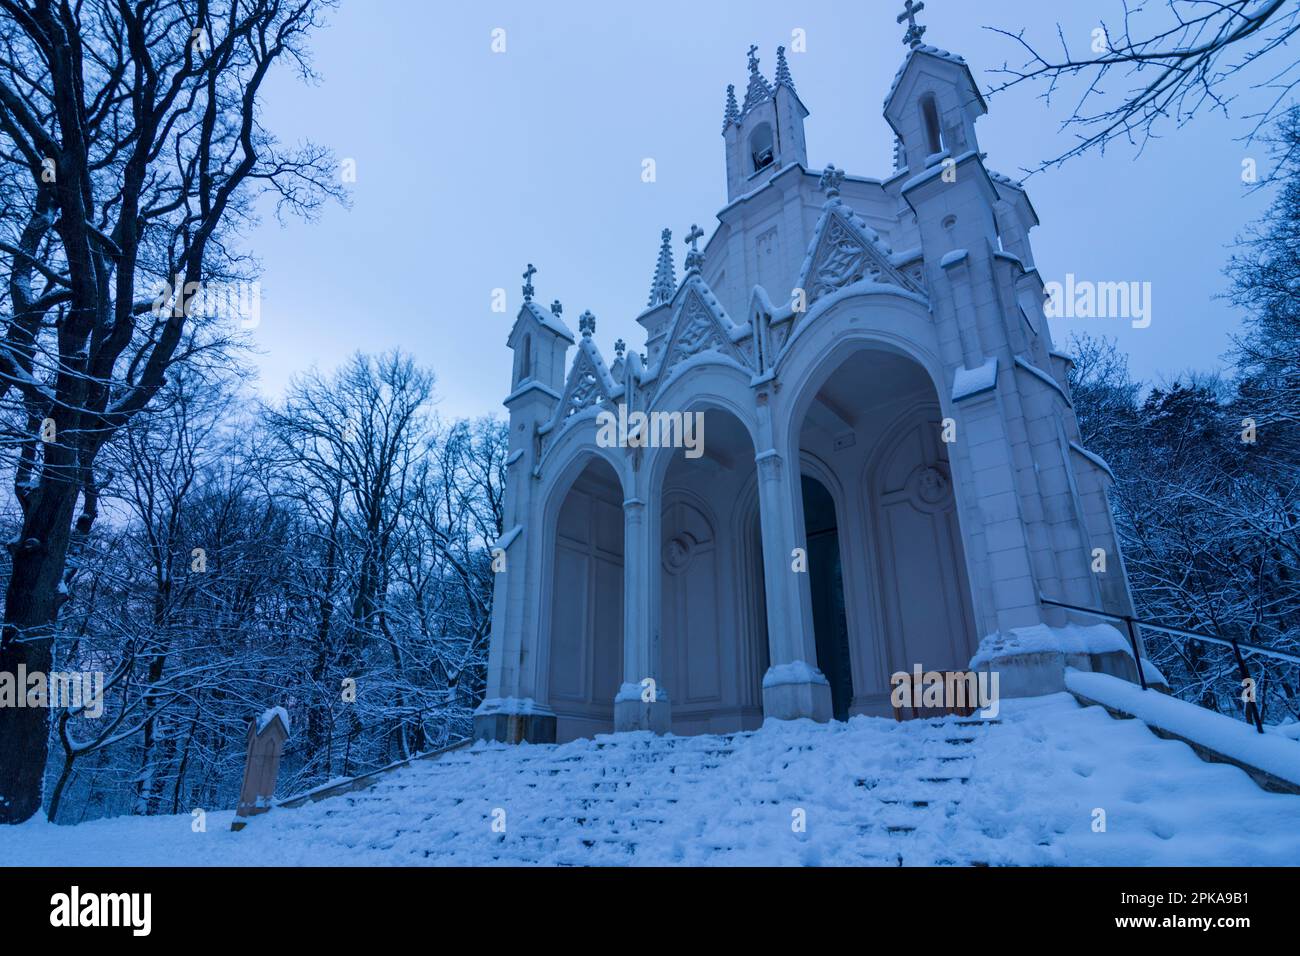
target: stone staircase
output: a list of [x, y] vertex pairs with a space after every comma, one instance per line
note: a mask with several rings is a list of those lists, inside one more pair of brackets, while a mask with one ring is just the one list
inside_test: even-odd
[[[0, 860], [20, 866], [127, 866], [654, 865], [920, 865], [1291, 866], [1300, 858], [1300, 795], [1266, 791], [1241, 767], [1204, 761], [1192, 745], [1154, 733], [1142, 719], [1113, 720], [1107, 710], [1063, 694], [1003, 701], [996, 720], [855, 718], [847, 723], [772, 722], [751, 733], [689, 737], [617, 735], [548, 746], [467, 745], [319, 789], [279, 804], [236, 833], [227, 828], [233, 809], [196, 831], [190, 813], [164, 817], [118, 817], [72, 826], [30, 825], [0, 829]], [[1290, 758], [1277, 748], [1300, 746], [1282, 737], [1268, 750], [1300, 773], [1300, 751]], [[1192, 730], [1153, 712], [1149, 718], [1193, 738]]]
[[799, 722], [746, 733], [698, 736], [611, 735], [562, 745], [508, 747], [482, 744], [450, 751], [433, 760], [414, 762], [382, 776], [370, 786], [296, 809], [276, 809], [249, 828], [283, 846], [327, 843], [330, 853], [384, 854], [391, 863], [535, 865], [848, 863], [876, 865], [932, 864], [982, 865], [989, 860], [944, 846], [943, 832], [952, 827], [970, 781], [978, 775], [980, 743], [1000, 722], [950, 717], [902, 723], [864, 719], [830, 726]]

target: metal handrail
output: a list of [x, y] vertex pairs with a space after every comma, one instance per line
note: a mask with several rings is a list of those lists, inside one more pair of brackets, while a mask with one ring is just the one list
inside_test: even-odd
[[[1125, 624], [1133, 651], [1140, 684], [1144, 690], [1148, 689], [1143, 669], [1141, 651], [1136, 628], [1145, 627], [1185, 638], [1217, 644], [1231, 648], [1242, 680], [1253, 682], [1243, 652], [1254, 653], [1300, 665], [1300, 656], [1216, 635], [1211, 635], [1140, 619], [1132, 615], [1119, 614], [1053, 600], [1040, 594], [1039, 599], [1042, 604], [1088, 614], [1116, 621], [1121, 621]], [[1246, 718], [1255, 725], [1258, 733], [1265, 733], [1257, 702], [1249, 699], [1246, 703]], [[1257, 625], [1251, 625], [1251, 638], [1258, 634]]]

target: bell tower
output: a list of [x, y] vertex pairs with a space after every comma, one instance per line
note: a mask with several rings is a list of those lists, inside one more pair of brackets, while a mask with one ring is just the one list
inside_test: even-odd
[[770, 84], [760, 72], [756, 46], [750, 46], [748, 59], [749, 77], [743, 103], [738, 105], [734, 86], [728, 86], [723, 131], [725, 141], [729, 201], [758, 188], [778, 172], [793, 164], [808, 165], [803, 121], [809, 114], [796, 93], [783, 46], [777, 48], [777, 66], [774, 83]]

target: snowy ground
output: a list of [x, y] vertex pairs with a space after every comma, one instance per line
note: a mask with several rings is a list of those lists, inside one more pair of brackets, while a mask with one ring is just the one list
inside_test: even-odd
[[[856, 718], [847, 724], [776, 723], [754, 733], [723, 737], [657, 738], [641, 733], [553, 746], [478, 746], [394, 772], [370, 789], [292, 810], [277, 809], [231, 834], [229, 811], [208, 813], [206, 833], [192, 833], [190, 816], [112, 819], [68, 827], [36, 822], [0, 830], [0, 864], [21, 865], [748, 864], [760, 865], [935, 864], [1294, 865], [1300, 858], [1300, 797], [1263, 793], [1239, 769], [1202, 762], [1183, 744], [1157, 738], [1136, 720], [1116, 721], [1061, 694], [1027, 701], [1003, 701], [1000, 725]], [[496, 810], [504, 810], [505, 834], [492, 829]], [[1093, 832], [1097, 809], [1105, 810], [1105, 832]], [[802, 815], [807, 830], [794, 832]]]

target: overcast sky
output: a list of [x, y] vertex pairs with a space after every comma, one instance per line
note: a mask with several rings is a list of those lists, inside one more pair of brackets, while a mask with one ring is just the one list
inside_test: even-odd
[[[789, 56], [794, 82], [810, 114], [806, 127], [810, 167], [833, 163], [852, 174], [883, 178], [891, 172], [891, 142], [880, 104], [906, 52], [894, 0], [579, 2], [455, 3], [420, 0], [344, 0], [312, 45], [321, 82], [308, 86], [283, 74], [269, 88], [262, 120], [285, 141], [312, 140], [357, 163], [352, 209], [329, 208], [315, 224], [264, 222], [248, 239], [264, 267], [261, 325], [254, 333], [262, 393], [278, 397], [293, 374], [314, 364], [329, 370], [353, 352], [402, 347], [437, 372], [442, 412], [462, 416], [500, 412], [511, 370], [505, 343], [526, 262], [535, 262], [538, 300], [562, 299], [571, 326], [584, 308], [598, 316], [597, 340], [607, 355], [619, 335], [638, 347], [644, 339], [633, 319], [644, 306], [663, 226], [680, 236], [696, 221], [710, 234], [726, 198], [721, 124], [726, 84], [744, 88], [747, 46], [758, 43], [764, 74], [773, 74], [776, 48], [804, 29], [808, 51]], [[1124, 319], [1055, 320], [1058, 345], [1074, 329], [1117, 336], [1137, 375], [1149, 379], [1218, 366], [1240, 316], [1222, 299], [1222, 269], [1234, 237], [1265, 209], [1266, 194], [1248, 194], [1241, 180], [1242, 159], [1254, 156], [1265, 169], [1265, 151], [1239, 140], [1249, 128], [1246, 91], [1231, 120], [1208, 114], [1136, 154], [1122, 147], [1031, 178], [1027, 187], [1042, 223], [1031, 235], [1042, 277], [1152, 282], [1152, 324], [1136, 330]], [[1081, 51], [1101, 16], [1117, 11], [1117, 0], [925, 0], [926, 41], [965, 56], [981, 86], [993, 81], [988, 71], [1019, 55], [1013, 42], [983, 27], [1023, 28], [1048, 43], [1058, 21]], [[977, 129], [990, 168], [1015, 176], [1070, 144], [1058, 128], [1068, 101], [1046, 105], [1028, 88], [995, 96]], [[508, 289], [511, 312], [491, 312], [492, 289]], [[644, 158], [656, 160], [657, 182], [641, 182]], [[505, 29], [506, 53], [490, 49], [495, 28]]]

